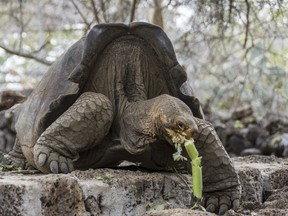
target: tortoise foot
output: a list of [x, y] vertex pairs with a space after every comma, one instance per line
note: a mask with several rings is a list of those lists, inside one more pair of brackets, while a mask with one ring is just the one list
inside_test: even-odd
[[23, 154], [21, 148], [20, 144], [17, 138], [15, 141], [14, 147], [13, 145], [13, 150], [8, 153], [9, 154], [4, 154], [2, 158], [0, 159], [0, 163], [4, 165], [12, 165], [21, 169], [27, 169], [29, 165], [28, 161], [27, 160]]
[[40, 170], [45, 173], [68, 173], [73, 171], [74, 170], [73, 163], [71, 159], [66, 157], [55, 151], [51, 148], [43, 145], [36, 144], [34, 148], [34, 158], [35, 164], [39, 170]]
[[217, 211], [219, 215], [223, 215], [224, 214], [231, 208], [235, 209], [234, 210], [238, 208], [240, 204], [240, 197], [241, 193], [240, 190], [240, 186], [236, 186], [236, 187], [229, 188], [223, 191], [211, 192], [205, 194], [205, 202], [206, 210], [209, 212], [217, 213]]

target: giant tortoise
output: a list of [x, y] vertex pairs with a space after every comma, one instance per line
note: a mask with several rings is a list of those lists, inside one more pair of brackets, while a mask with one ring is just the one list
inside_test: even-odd
[[81, 169], [117, 166], [121, 161], [126, 160], [140, 164], [144, 168], [156, 170], [164, 170], [170, 167], [177, 166], [187, 167], [188, 162], [174, 162], [172, 155], [175, 151], [172, 140], [174, 135], [179, 134], [188, 139], [193, 137], [202, 158], [204, 190], [207, 210], [222, 213], [232, 207], [237, 208], [239, 204], [240, 192], [239, 180], [231, 161], [211, 124], [205, 121], [201, 109], [198, 99], [194, 97], [186, 81], [186, 73], [177, 61], [173, 47], [167, 36], [160, 27], [146, 23], [136, 22], [128, 25], [122, 24], [102, 24], [94, 26], [86, 37], [82, 38], [71, 47], [53, 64], [35, 89], [25, 102], [21, 105], [16, 124], [17, 140], [10, 155], [11, 160], [25, 159], [31, 165], [44, 173], [70, 173], [74, 168]]

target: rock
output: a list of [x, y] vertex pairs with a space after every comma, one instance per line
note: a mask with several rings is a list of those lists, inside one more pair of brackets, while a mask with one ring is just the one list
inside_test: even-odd
[[4, 132], [0, 130], [0, 151], [4, 152], [6, 148], [6, 143], [5, 136]]
[[[68, 215], [139, 215], [150, 209], [152, 205], [165, 205], [169, 208], [188, 208], [192, 204], [190, 191], [188, 191], [185, 182], [177, 175], [170, 173], [151, 173], [136, 171], [105, 169], [96, 169], [98, 170], [77, 171], [67, 174], [54, 174], [46, 175], [42, 174], [32, 175], [27, 175], [12, 173], [1, 173], [0, 184], [0, 215]], [[188, 180], [188, 175], [183, 175], [184, 179]]]
[[226, 145], [226, 148], [228, 152], [233, 153], [236, 155], [240, 155], [240, 153], [244, 150], [245, 146], [245, 142], [244, 137], [240, 134], [235, 134], [237, 133], [233, 134], [228, 138]]
[[269, 136], [267, 135], [261, 135], [257, 137], [256, 142], [256, 147], [260, 149], [261, 149], [261, 148], [263, 144]]
[[244, 105], [244, 106], [237, 109], [232, 113], [232, 118], [235, 120], [240, 120], [246, 117], [253, 115], [253, 110], [251, 106], [249, 105]]
[[206, 212], [193, 210], [187, 209], [180, 209], [176, 208], [178, 209], [161, 210], [157, 211], [149, 211], [143, 214], [142, 216], [215, 216], [217, 215], [212, 213]]
[[[244, 157], [233, 158], [235, 166], [239, 175], [242, 188], [242, 200], [241, 207], [237, 211], [231, 210], [227, 212], [227, 215], [235, 216], [250, 215], [288, 215], [288, 201], [287, 197], [288, 191], [287, 187], [288, 183], [288, 163], [283, 159], [272, 156], [248, 156]], [[282, 209], [279, 209], [280, 205]]]
[[252, 146], [253, 145], [249, 143], [251, 142], [246, 138], [246, 134], [248, 133], [248, 128], [245, 128], [243, 124], [238, 120], [234, 121], [230, 120], [224, 125], [225, 124], [218, 124], [215, 128], [216, 131], [226, 150], [229, 154], [230, 155], [234, 155], [239, 156], [242, 151], [246, 148], [248, 148]]
[[241, 120], [242, 124], [246, 126], [246, 127], [251, 124], [256, 124], [257, 120], [255, 116], [253, 115], [249, 116], [248, 116], [242, 119]]
[[254, 147], [256, 144], [257, 138], [260, 136], [266, 136], [268, 135], [266, 131], [258, 125], [252, 124], [250, 125], [249, 125], [247, 129], [247, 134], [246, 132], [245, 137]]
[[274, 154], [279, 157], [288, 157], [288, 133], [284, 133], [278, 132], [269, 137], [262, 143], [261, 148], [262, 152], [266, 155]]
[[[189, 210], [192, 204], [191, 193], [186, 186], [191, 180], [190, 176], [185, 174], [178, 174], [170, 173], [135, 171], [120, 169], [100, 169], [94, 170], [90, 169], [85, 171], [75, 171], [70, 174], [35, 174], [11, 172], [0, 172], [0, 215], [21, 215], [25, 216], [42, 215], [140, 215], [148, 216], [164, 215], [216, 215], [214, 214]], [[265, 156], [247, 156], [233, 159], [236, 169], [239, 175], [242, 188], [242, 200], [241, 207], [236, 211], [230, 209], [226, 215], [288, 215], [288, 163], [283, 159]]]
[[[251, 111], [249, 107], [243, 108], [236, 110], [232, 116], [228, 121], [223, 119], [218, 122], [215, 127], [217, 133], [229, 155], [243, 156], [253, 154], [259, 154], [270, 155], [274, 155], [278, 157], [288, 157], [288, 116], [284, 114], [269, 113], [260, 121], [254, 121], [253, 110]], [[259, 149], [257, 152], [255, 148]]]
[[256, 155], [262, 155], [262, 153], [260, 149], [256, 148], [246, 148], [248, 149], [244, 149], [240, 154], [241, 156]]
[[0, 209], [0, 215], [66, 215], [72, 212], [76, 213], [78, 215], [85, 215], [85, 204], [83, 201], [83, 193], [81, 188], [77, 179], [67, 175], [62, 176], [52, 175], [48, 177], [43, 175], [39, 176], [29, 176], [13, 175], [2, 178], [0, 184], [1, 197], [0, 200], [1, 204]]
[[16, 136], [16, 134], [15, 134], [11, 131], [7, 129], [5, 130], [3, 130], [5, 135], [5, 141], [6, 143], [4, 152], [8, 153], [9, 152], [13, 149], [13, 146], [15, 142]]
[[0, 151], [6, 153], [10, 152], [13, 148], [13, 146], [15, 142], [16, 134], [7, 128], [3, 128], [5, 129], [0, 130]]
[[0, 112], [0, 151], [6, 153], [10, 152], [12, 149], [15, 142], [16, 134], [15, 129], [13, 112], [12, 112], [9, 110], [5, 110]]
[[270, 112], [263, 118], [262, 123], [263, 124], [265, 129], [271, 134], [273, 134], [277, 132], [284, 132], [288, 133], [288, 117], [286, 113], [278, 113]]
[[[26, 98], [31, 92], [33, 90], [29, 89], [31, 90], [27, 90], [21, 91], [22, 92], [8, 90], [0, 92], [0, 151], [6, 153], [10, 152], [12, 150], [15, 140], [16, 137], [15, 124], [14, 114], [12, 110], [13, 109], [20, 103], [24, 102]], [[15, 107], [11, 109], [8, 109], [12, 107], [13, 106]]]
[[[263, 117], [261, 121], [256, 118], [250, 105], [245, 105], [232, 113], [231, 117], [227, 118], [220, 117], [219, 115], [211, 114], [209, 116], [211, 121], [214, 125], [217, 133], [225, 148], [230, 156], [235, 156], [253, 154], [249, 148], [257, 148], [265, 155], [273, 155], [284, 158], [288, 157], [288, 136], [282, 134], [288, 134], [288, 117], [287, 113], [276, 113], [270, 112]], [[250, 150], [242, 152], [245, 148]], [[258, 155], [259, 151], [256, 152]]]
[[284, 209], [288, 209], [288, 186], [286, 186], [280, 189], [274, 190], [269, 197], [268, 197], [263, 205], [266, 208]]
[[25, 101], [26, 97], [22, 94], [21, 93], [16, 91], [7, 90], [5, 91], [0, 92], [0, 111], [8, 109], [14, 105], [14, 104], [21, 103], [24, 101]]

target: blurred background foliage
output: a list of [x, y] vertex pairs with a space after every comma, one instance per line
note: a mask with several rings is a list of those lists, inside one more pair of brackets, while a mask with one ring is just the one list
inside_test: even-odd
[[236, 109], [246, 104], [251, 105], [258, 115], [262, 116], [270, 111], [279, 112], [288, 112], [288, 74], [287, 70], [288, 46], [288, 2], [279, 0], [151, 0], [11, 0], [0, 0], [0, 9], [1, 28], [0, 37], [0, 89], [23, 90], [33, 88], [46, 71], [49, 65], [54, 61], [72, 44], [87, 33], [92, 26], [99, 23], [142, 21], [154, 23], [162, 27], [166, 32], [172, 41], [179, 61], [187, 71], [190, 83], [198, 97], [205, 107], [211, 107], [212, 111], [222, 115], [228, 115]]

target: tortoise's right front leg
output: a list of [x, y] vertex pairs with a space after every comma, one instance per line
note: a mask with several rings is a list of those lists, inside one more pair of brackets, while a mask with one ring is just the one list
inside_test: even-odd
[[201, 119], [195, 118], [195, 121], [198, 127], [198, 131], [194, 137], [196, 146], [199, 152], [202, 157], [203, 173], [203, 180], [206, 204], [207, 208], [206, 210], [212, 212], [216, 212], [218, 211], [220, 215], [224, 214], [231, 207], [235, 209], [239, 207], [239, 203], [241, 192], [239, 179], [231, 160], [224, 148], [213, 127], [210, 123], [206, 121]]
[[20, 144], [18, 139], [16, 138], [12, 151], [9, 152], [5, 157], [6, 160], [2, 161], [2, 163], [6, 164], [10, 164], [20, 168], [23, 169], [30, 167], [27, 160], [24, 155], [21, 148], [21, 144]]
[[73, 161], [79, 159], [79, 152], [89, 149], [100, 143], [107, 134], [111, 126], [113, 118], [112, 105], [108, 98], [104, 95], [91, 92], [85, 92], [79, 97], [71, 107], [67, 110], [41, 134], [34, 147], [34, 166], [38, 169], [45, 173], [51, 172], [56, 173], [61, 172], [65, 173], [73, 171]]

